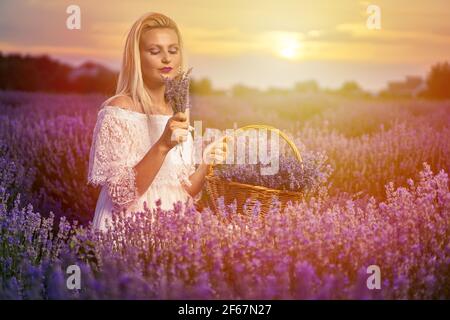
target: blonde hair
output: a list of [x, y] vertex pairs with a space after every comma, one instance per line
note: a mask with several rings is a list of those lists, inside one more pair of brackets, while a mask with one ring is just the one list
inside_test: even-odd
[[141, 105], [147, 115], [154, 114], [152, 109], [153, 103], [152, 98], [145, 89], [141, 67], [140, 50], [139, 46], [142, 33], [145, 31], [157, 28], [168, 28], [174, 30], [177, 35], [180, 48], [181, 58], [181, 69], [185, 70], [185, 62], [182, 38], [177, 25], [172, 19], [160, 13], [150, 12], [141, 16], [132, 26], [127, 35], [123, 54], [122, 65], [119, 75], [115, 95], [106, 100], [101, 106], [107, 105], [111, 100], [118, 96], [129, 96], [132, 100], [135, 106]]

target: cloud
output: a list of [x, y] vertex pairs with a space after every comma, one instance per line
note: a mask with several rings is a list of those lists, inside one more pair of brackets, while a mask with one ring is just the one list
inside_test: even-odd
[[408, 31], [389, 28], [383, 28], [380, 30], [369, 30], [364, 24], [341, 24], [335, 27], [339, 33], [348, 35], [352, 38], [361, 41], [369, 40], [371, 41], [394, 42], [403, 42], [412, 41], [436, 43], [450, 43], [450, 34], [436, 34], [414, 30]]
[[117, 0], [110, 0], [107, 4], [82, 0], [77, 1], [82, 9], [82, 31], [70, 31], [65, 28], [66, 8], [72, 1], [20, 1], [2, 0], [0, 4], [0, 39], [6, 46], [3, 50], [15, 48], [27, 52], [35, 52], [46, 49], [49, 54], [66, 52], [72, 49], [74, 54], [86, 54], [88, 58], [92, 55], [120, 60], [126, 33], [135, 19], [145, 12], [153, 11], [166, 13], [179, 23], [188, 54], [195, 55], [228, 58], [242, 55], [277, 56], [285, 38], [293, 39], [301, 45], [301, 61], [349, 61], [397, 63], [406, 60], [410, 62], [435, 61], [442, 58], [447, 58], [450, 51], [450, 25], [447, 18], [450, 10], [445, 1], [436, 0], [423, 3], [402, 4], [382, 0], [376, 1], [382, 11], [382, 30], [367, 30], [366, 23], [368, 1], [353, 1], [333, 2], [318, 0], [309, 3], [293, 0], [271, 3], [231, 0], [215, 5], [207, 1], [194, 0], [187, 5], [184, 1], [152, 1], [150, 6], [145, 0], [135, 1], [125, 4]]
[[221, 29], [217, 30], [198, 28], [185, 28], [183, 31], [183, 36], [188, 46], [189, 52], [203, 55], [205, 54], [219, 56], [229, 56], [258, 54], [263, 55], [267, 54], [272, 55], [282, 49], [286, 42], [292, 41], [301, 42], [305, 37], [302, 33], [277, 30], [258, 32], [244, 32], [236, 28]]

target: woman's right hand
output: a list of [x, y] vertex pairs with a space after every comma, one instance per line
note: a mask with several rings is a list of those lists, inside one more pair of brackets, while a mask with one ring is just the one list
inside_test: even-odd
[[192, 128], [189, 125], [186, 114], [181, 112], [178, 112], [171, 117], [167, 122], [164, 130], [159, 140], [159, 142], [164, 149], [169, 151], [179, 143], [187, 140], [187, 136]]

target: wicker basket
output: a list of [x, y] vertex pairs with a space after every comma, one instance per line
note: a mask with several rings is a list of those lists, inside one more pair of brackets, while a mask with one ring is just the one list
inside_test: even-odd
[[[265, 215], [270, 208], [272, 197], [276, 196], [281, 203], [282, 208], [290, 201], [294, 202], [303, 198], [302, 192], [294, 192], [268, 188], [263, 186], [259, 186], [235, 182], [231, 182], [214, 175], [213, 164], [209, 166], [205, 184], [206, 194], [201, 200], [199, 204], [200, 208], [208, 207], [217, 213], [218, 209], [217, 199], [222, 196], [226, 205], [233, 203], [236, 198], [238, 213], [249, 214], [251, 213], [256, 202], [259, 201], [261, 205], [260, 213]], [[249, 125], [237, 129], [235, 132], [251, 129], [267, 129], [275, 132], [285, 140], [293, 151], [301, 166], [303, 167], [302, 157], [294, 143], [282, 132], [278, 129], [274, 127], [266, 125]], [[245, 211], [243, 206], [249, 197]], [[230, 138], [226, 136], [219, 140]]]

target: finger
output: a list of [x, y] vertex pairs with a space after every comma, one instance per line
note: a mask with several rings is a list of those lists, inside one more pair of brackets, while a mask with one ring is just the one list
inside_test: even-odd
[[186, 136], [181, 133], [180, 132], [177, 136], [177, 140], [175, 140], [179, 143], [183, 142], [187, 140], [187, 136]]
[[212, 149], [222, 149], [223, 147], [223, 143], [219, 141], [214, 141], [216, 142], [212, 142], [210, 145]]
[[171, 137], [171, 141], [175, 141], [178, 142], [179, 134], [178, 136], [177, 132], [173, 131], [175, 132], [172, 132]]
[[221, 146], [222, 149], [228, 149], [228, 143], [222, 143]]
[[214, 151], [213, 145], [210, 145], [206, 146], [204, 153], [207, 154], [211, 152], [213, 149]]
[[182, 129], [180, 129], [176, 128], [172, 133], [171, 138], [172, 141], [176, 141], [179, 142], [179, 137], [182, 137], [183, 136]]
[[205, 155], [203, 158], [204, 163], [209, 164], [213, 164], [214, 160], [214, 158], [208, 155]]
[[218, 160], [216, 159], [218, 159], [222, 161], [225, 161], [226, 157], [225, 155], [221, 154], [214, 154], [210, 156], [212, 157], [211, 158]]
[[187, 117], [185, 113], [181, 112], [176, 112], [178, 113], [174, 114], [173, 118], [175, 121], [184, 122], [187, 120]]
[[215, 149], [213, 153], [217, 155], [225, 155], [225, 152], [223, 150], [219, 149]]
[[216, 155], [214, 158], [214, 162], [219, 163], [220, 163], [224, 162], [225, 158], [221, 156]]
[[189, 131], [194, 131], [195, 129], [195, 128], [189, 125], [188, 129], [189, 127]]
[[183, 131], [180, 131], [179, 135], [185, 138], [187, 138], [188, 134], [189, 131], [185, 130], [181, 130]]
[[177, 128], [173, 131], [179, 136], [187, 137], [189, 133], [190, 132], [186, 129], [181, 128]]
[[178, 128], [187, 129], [185, 130], [189, 129], [189, 124], [186, 122], [173, 121], [173, 126], [177, 127]]
[[223, 143], [221, 143], [217, 145], [213, 148], [215, 149], [220, 150], [227, 150], [228, 148], [227, 144]]

